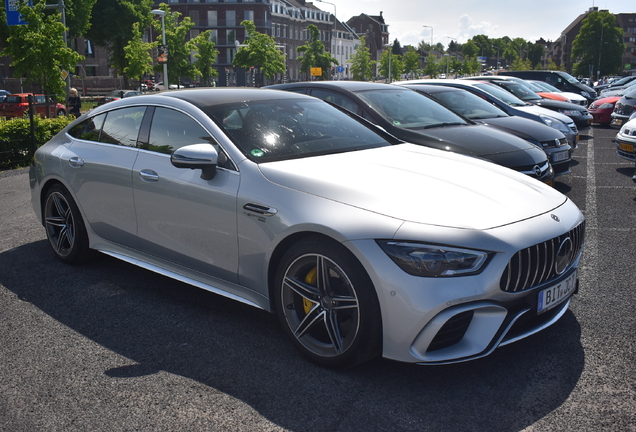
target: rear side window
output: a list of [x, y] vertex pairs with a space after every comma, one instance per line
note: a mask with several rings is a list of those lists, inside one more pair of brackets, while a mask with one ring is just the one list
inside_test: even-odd
[[132, 107], [109, 111], [102, 127], [102, 133], [100, 137], [100, 142], [115, 144], [131, 147], [136, 147], [140, 128], [146, 108], [144, 107]]
[[345, 96], [330, 91], [319, 89], [311, 89], [311, 95], [313, 96], [337, 105], [342, 107], [353, 113], [358, 114], [361, 112], [357, 104]]
[[[22, 103], [23, 101], [22, 99], [24, 99], [20, 96], [12, 95], [5, 97], [4, 103]], [[27, 101], [25, 100], [24, 100], [25, 103]]]
[[78, 124], [72, 127], [67, 133], [77, 139], [99, 142], [99, 137], [101, 130], [106, 114], [101, 114], [94, 117], [89, 118]]

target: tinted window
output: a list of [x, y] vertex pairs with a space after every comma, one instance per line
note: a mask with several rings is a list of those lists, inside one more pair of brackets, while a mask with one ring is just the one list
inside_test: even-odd
[[219, 106], [212, 106], [205, 109], [208, 114], [225, 132], [246, 156], [255, 162], [265, 162], [325, 154], [343, 152], [392, 144], [386, 139], [343, 112], [319, 100], [304, 99], [300, 100], [279, 99], [236, 103]]
[[102, 133], [100, 137], [100, 142], [122, 145], [132, 147], [136, 147], [140, 127], [146, 107], [131, 107], [129, 108], [119, 109], [108, 112], [102, 129]]
[[432, 128], [450, 124], [467, 124], [466, 121], [445, 107], [423, 95], [411, 90], [396, 88], [397, 89], [360, 91], [356, 93], [387, 120], [395, 126], [407, 129], [419, 129]]
[[503, 111], [475, 95], [466, 91], [440, 91], [432, 94], [433, 97], [457, 113], [471, 119], [483, 119], [507, 116]]
[[148, 146], [143, 145], [142, 148], [161, 153], [168, 154], [172, 153], [177, 149], [184, 146], [194, 144], [208, 143], [213, 144], [214, 140], [210, 137], [209, 133], [194, 120], [188, 116], [180, 112], [170, 109], [157, 107], [155, 110], [150, 131]]
[[72, 127], [68, 132], [68, 134], [78, 139], [86, 140], [91, 141], [99, 141], [99, 137], [100, 133], [106, 114], [101, 114], [94, 117], [89, 118], [78, 124]]
[[360, 110], [359, 109], [357, 104], [345, 96], [330, 91], [319, 89], [312, 89], [310, 94], [313, 96], [337, 105], [342, 107], [353, 113], [358, 114]]

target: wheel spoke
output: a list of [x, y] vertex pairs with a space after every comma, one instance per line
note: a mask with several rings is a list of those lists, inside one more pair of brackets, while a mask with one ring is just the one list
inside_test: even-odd
[[308, 312], [304, 318], [298, 325], [295, 331], [295, 336], [300, 339], [319, 323], [324, 321], [325, 312], [320, 310], [320, 308], [316, 305]]
[[301, 281], [296, 278], [290, 277], [286, 277], [284, 280], [285, 285], [292, 290], [297, 294], [313, 303], [319, 303], [320, 294], [316, 287], [310, 285]]
[[336, 354], [340, 354], [343, 350], [343, 339], [341, 334], [337, 317], [337, 313], [333, 311], [329, 311], [326, 315], [324, 322], [328, 334], [331, 341]]

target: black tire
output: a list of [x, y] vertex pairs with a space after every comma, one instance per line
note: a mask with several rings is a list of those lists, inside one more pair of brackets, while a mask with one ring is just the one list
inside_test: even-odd
[[61, 109], [57, 111], [56, 116], [59, 117], [66, 116], [66, 111]]
[[89, 248], [89, 242], [87, 232], [81, 215], [78, 208], [70, 194], [63, 186], [56, 184], [48, 190], [44, 204], [43, 212], [44, 222], [47, 237], [55, 255], [64, 262], [70, 264], [78, 264], [89, 260], [94, 257], [95, 252]]
[[285, 253], [278, 267], [275, 282], [275, 309], [282, 326], [296, 347], [308, 358], [319, 365], [334, 368], [351, 367], [368, 361], [380, 355], [382, 347], [382, 326], [380, 308], [375, 289], [367, 273], [357, 259], [343, 245], [318, 238], [308, 238], [296, 244]]

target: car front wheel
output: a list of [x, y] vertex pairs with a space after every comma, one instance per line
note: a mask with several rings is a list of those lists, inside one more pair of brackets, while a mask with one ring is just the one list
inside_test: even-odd
[[56, 256], [61, 260], [70, 264], [80, 263], [88, 260], [93, 257], [94, 251], [89, 248], [89, 241], [82, 217], [77, 206], [67, 190], [59, 184], [51, 187], [47, 193], [44, 208], [44, 217], [46, 234], [50, 244]]
[[275, 306], [280, 322], [296, 347], [309, 359], [323, 366], [332, 367], [350, 367], [367, 361], [381, 354], [382, 328], [379, 304], [373, 284], [359, 261], [341, 244], [317, 238], [310, 238], [298, 243], [285, 254], [278, 268], [276, 279]]

